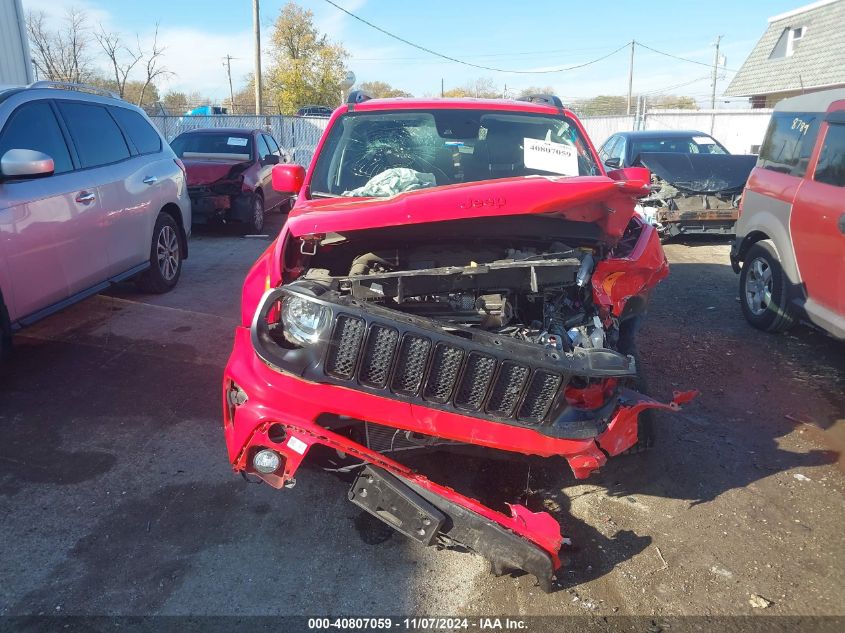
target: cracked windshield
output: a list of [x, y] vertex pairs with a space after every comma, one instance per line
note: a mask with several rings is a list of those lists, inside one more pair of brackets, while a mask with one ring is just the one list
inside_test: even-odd
[[561, 176], [594, 175], [598, 170], [590, 149], [575, 124], [569, 118], [527, 114], [470, 110], [434, 110], [402, 113], [346, 114], [332, 130], [316, 164], [312, 187], [313, 195], [361, 197], [385, 197], [412, 190], [469, 182], [530, 175]]

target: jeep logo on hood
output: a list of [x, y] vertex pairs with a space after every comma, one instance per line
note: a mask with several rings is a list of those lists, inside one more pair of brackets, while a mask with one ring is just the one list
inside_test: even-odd
[[506, 205], [506, 198], [503, 196], [495, 196], [497, 197], [473, 198], [469, 197], [460, 203], [459, 207], [463, 209], [476, 208], [499, 208]]

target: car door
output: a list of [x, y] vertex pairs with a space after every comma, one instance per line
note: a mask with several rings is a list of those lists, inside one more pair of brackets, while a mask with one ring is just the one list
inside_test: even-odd
[[76, 217], [72, 229], [67, 232], [67, 256], [72, 265], [66, 268], [68, 275], [68, 282], [72, 292], [79, 292], [105, 281], [112, 276], [109, 237], [109, 226], [114, 220], [115, 209], [111, 190], [115, 179], [120, 177], [122, 172], [114, 167], [130, 157], [130, 152], [121, 132], [105, 107], [99, 103], [67, 100], [57, 100], [58, 110], [68, 130], [80, 166], [79, 177], [91, 200], [90, 206]]
[[[278, 156], [278, 163], [285, 163], [289, 162], [288, 156], [284, 152], [271, 134], [265, 134], [265, 139], [273, 155]], [[276, 204], [281, 205], [291, 198], [289, 195], [276, 192], [274, 188], [274, 193], [276, 193]], [[271, 189], [272, 187], [272, 178], [271, 180]], [[271, 167], [271, 175], [272, 173], [272, 165]]]
[[611, 150], [615, 145], [618, 139], [618, 136], [614, 135], [607, 139], [598, 151], [599, 157], [603, 164], [611, 155]]
[[285, 152], [284, 152], [271, 134], [266, 134], [265, 137], [271, 152], [279, 157], [279, 163], [285, 163], [289, 162], [288, 158]]
[[164, 203], [164, 189], [174, 166], [172, 159], [161, 154], [162, 146], [160, 137], [141, 113], [131, 109], [118, 106], [109, 106], [108, 110], [123, 131], [125, 139], [129, 142], [132, 155], [129, 159], [116, 164], [110, 168], [112, 180], [104, 186], [102, 203], [108, 212], [109, 251], [113, 276], [119, 275], [149, 260], [151, 239], [158, 214]]
[[273, 164], [268, 157], [273, 155], [264, 134], [259, 133], [255, 135], [256, 139], [256, 151], [258, 162], [259, 173], [258, 178], [264, 196], [265, 208], [268, 211], [278, 205], [281, 200], [280, 194], [274, 190], [272, 186], [271, 175]]
[[[0, 156], [11, 149], [31, 149], [45, 153], [53, 159], [55, 168], [51, 176], [35, 178], [0, 179], [0, 246], [5, 256], [9, 288], [3, 288], [10, 319], [15, 322], [63, 300], [72, 294], [66, 270], [75, 270], [79, 263], [73, 260], [74, 250], [69, 247], [80, 222], [87, 223], [89, 214], [97, 215], [97, 203], [86, 198], [91, 191], [75, 169], [66, 137], [49, 99], [25, 102], [11, 114], [0, 132]], [[95, 253], [91, 258], [100, 259]]]
[[620, 167], [624, 168], [625, 167], [631, 166], [630, 159], [626, 152], [628, 145], [627, 140], [625, 136], [619, 136], [619, 141], [613, 149], [613, 152], [611, 158], [618, 158], [620, 163]]
[[845, 228], [845, 102], [840, 102], [840, 110], [828, 113], [819, 135], [818, 150], [814, 168], [811, 159], [812, 177], [808, 175], [799, 186], [790, 218], [790, 232], [798, 270], [809, 300], [841, 316], [845, 315]]

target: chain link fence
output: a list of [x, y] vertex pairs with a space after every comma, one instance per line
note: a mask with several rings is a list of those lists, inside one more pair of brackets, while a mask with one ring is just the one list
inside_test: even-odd
[[259, 129], [270, 133], [288, 154], [292, 162], [304, 165], [309, 164], [319, 139], [327, 125], [329, 119], [320, 117], [303, 117], [272, 115], [239, 115], [175, 116], [158, 115], [149, 117], [169, 143], [179, 134], [191, 130], [205, 128], [235, 128], [248, 130]]
[[[772, 110], [658, 110], [654, 109], [632, 115], [584, 117], [580, 119], [597, 149], [610, 136], [618, 132], [639, 129], [695, 129], [706, 133], [710, 132], [734, 154], [757, 153], [761, 144]], [[245, 129], [260, 129], [271, 133], [293, 162], [307, 166], [310, 162], [318, 142], [328, 123], [329, 118], [273, 115], [263, 116], [245, 115], [173, 116], [158, 115], [149, 117], [169, 142], [186, 130], [203, 128], [226, 127]]]

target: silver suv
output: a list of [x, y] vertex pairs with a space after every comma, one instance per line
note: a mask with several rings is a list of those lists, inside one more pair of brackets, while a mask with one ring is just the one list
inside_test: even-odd
[[76, 85], [39, 82], [24, 88], [0, 89], [0, 352], [7, 348], [13, 331], [106, 288], [112, 283], [135, 277], [143, 292], [165, 293], [177, 285], [192, 223], [184, 167], [142, 111], [107, 92]]

